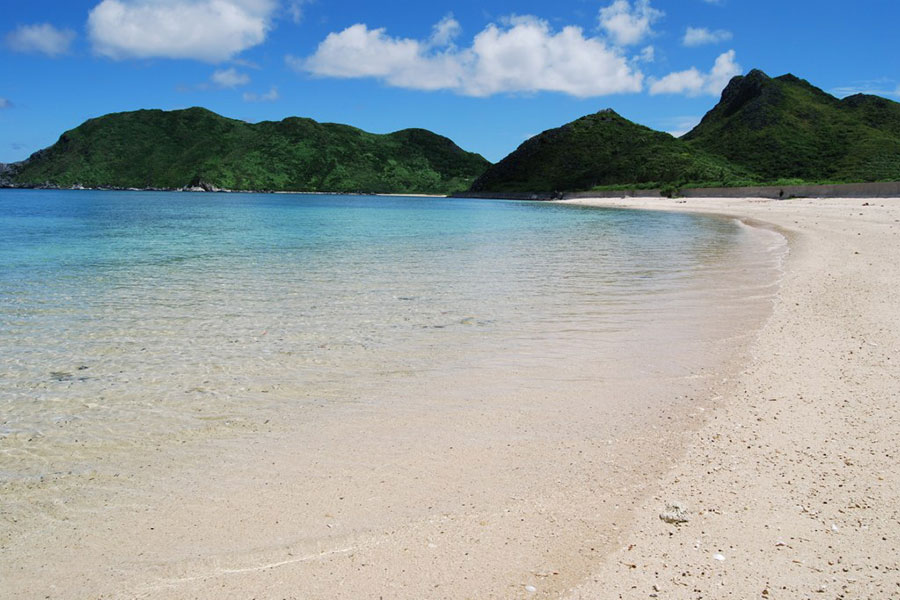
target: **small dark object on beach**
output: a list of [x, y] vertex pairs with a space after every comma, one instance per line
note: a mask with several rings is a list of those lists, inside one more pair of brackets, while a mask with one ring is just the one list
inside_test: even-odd
[[56, 381], [70, 381], [74, 379], [72, 373], [59, 371], [55, 371], [50, 373], [51, 378]]

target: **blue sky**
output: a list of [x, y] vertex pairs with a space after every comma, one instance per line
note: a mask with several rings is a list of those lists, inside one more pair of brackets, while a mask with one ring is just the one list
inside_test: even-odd
[[349, 0], [4, 0], [0, 28], [0, 163], [21, 160], [87, 119], [108, 113], [146, 108], [176, 109], [200, 105], [229, 117], [255, 122], [297, 116], [350, 124], [379, 134], [409, 127], [423, 127], [450, 137], [460, 145], [495, 162], [536, 133], [609, 106], [636, 122], [669, 132], [685, 132], [713, 105], [729, 77], [758, 67], [773, 76], [791, 72], [838, 96], [863, 91], [900, 99], [900, 3], [884, 0], [573, 0], [382, 2]]

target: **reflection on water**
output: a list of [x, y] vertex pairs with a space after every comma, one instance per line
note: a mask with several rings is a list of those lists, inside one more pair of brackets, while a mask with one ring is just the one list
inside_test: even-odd
[[528, 203], [406, 198], [17, 191], [1, 190], [0, 203], [0, 477], [6, 486], [47, 476], [90, 472], [125, 455], [203, 435], [222, 436], [264, 428], [277, 415], [282, 423], [309, 403], [386, 403], [403, 382], [453, 374], [508, 380], [507, 385], [551, 389], [565, 378], [681, 378], [694, 355], [728, 342], [738, 316], [761, 313], [771, 293], [782, 245], [779, 236], [749, 229], [727, 219]]

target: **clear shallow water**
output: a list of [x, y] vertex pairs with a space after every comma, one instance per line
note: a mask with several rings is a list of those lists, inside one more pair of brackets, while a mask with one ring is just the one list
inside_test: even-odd
[[[698, 355], [728, 348], [745, 320], [761, 316], [772, 293], [783, 241], [774, 234], [749, 229], [730, 219], [517, 202], [403, 198], [281, 195], [18, 191], [0, 190], [0, 479], [7, 484], [90, 472], [121, 456], [204, 436], [252, 432], [302, 415], [303, 406], [327, 403], [369, 406], [392, 403], [412, 381], [421, 390], [428, 381], [483, 380], [486, 395], [500, 389], [548, 394], [567, 382], [589, 379], [597, 383], [655, 378], [661, 382], [689, 377]], [[440, 402], [440, 390], [416, 402]]]

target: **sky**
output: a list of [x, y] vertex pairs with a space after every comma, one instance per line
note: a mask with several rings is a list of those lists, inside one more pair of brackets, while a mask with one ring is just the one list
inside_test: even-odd
[[200, 105], [228, 117], [254, 122], [297, 116], [348, 124], [379, 134], [417, 126], [449, 137], [462, 147], [497, 162], [531, 136], [607, 107], [640, 124], [679, 135], [692, 128], [713, 105], [730, 78], [758, 67], [773, 76], [790, 72], [839, 97], [863, 91], [900, 100], [900, 3], [893, 0], [499, 0], [462, 1], [263, 0], [0, 0], [0, 162], [15, 162], [55, 142], [62, 133], [95, 116], [144, 108], [177, 109]]

